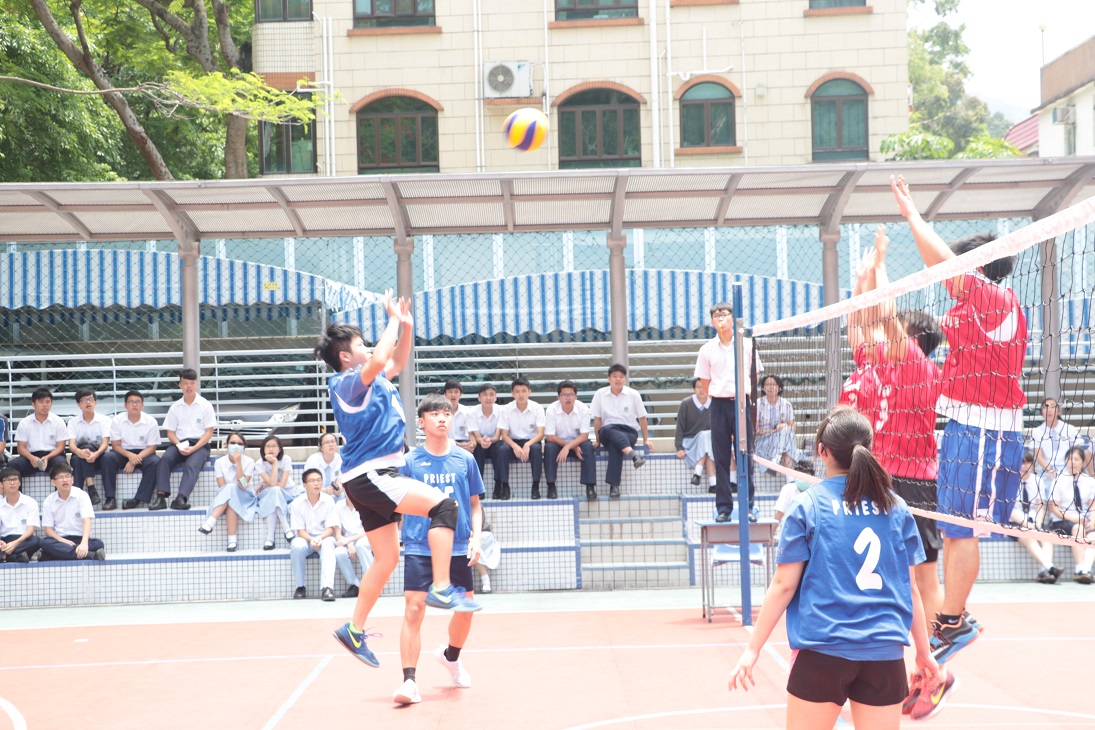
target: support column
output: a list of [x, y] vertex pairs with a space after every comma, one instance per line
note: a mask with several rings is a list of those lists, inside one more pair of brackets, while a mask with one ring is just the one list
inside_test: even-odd
[[[842, 385], [840, 338], [840, 329], [841, 323], [839, 319], [832, 319], [823, 324], [825, 338], [826, 382], [827, 407], [832, 408], [838, 402]], [[834, 232], [821, 231], [820, 237], [823, 247], [822, 255], [823, 303], [825, 306], [839, 302], [839, 259], [837, 246], [840, 240], [840, 231], [838, 227]]]
[[626, 368], [628, 361], [627, 295], [626, 290], [626, 270], [624, 258], [624, 250], [627, 241], [625, 234], [615, 237], [610, 233], [606, 239], [609, 250], [609, 282], [610, 322], [612, 349], [612, 362], [623, 364]]
[[196, 240], [190, 241], [179, 240], [178, 254], [181, 261], [181, 298], [183, 361], [183, 367], [200, 372], [199, 287], [197, 263], [200, 251], [200, 242]]
[[[413, 302], [414, 296], [413, 259], [414, 239], [410, 236], [396, 239], [394, 247], [397, 257], [397, 278], [396, 297], [407, 298]], [[405, 413], [414, 414], [417, 408], [416, 391], [415, 347], [413, 343], [406, 363], [399, 377], [398, 387]], [[416, 445], [413, 416], [408, 418], [408, 427], [406, 433], [406, 443], [412, 447]]]
[[1042, 336], [1040, 365], [1045, 391], [1043, 398], [1055, 398], [1059, 403], [1062, 394], [1061, 343], [1060, 291], [1059, 280], [1059, 260], [1055, 238], [1040, 242], [1039, 247], [1042, 299]]

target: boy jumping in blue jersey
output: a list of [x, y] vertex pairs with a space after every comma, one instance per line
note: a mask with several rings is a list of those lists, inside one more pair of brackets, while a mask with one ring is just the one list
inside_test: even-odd
[[[426, 436], [425, 444], [412, 450], [399, 473], [431, 486], [441, 494], [457, 499], [460, 509], [449, 570], [452, 582], [470, 596], [473, 590], [472, 566], [478, 562], [481, 555], [480, 535], [482, 524], [480, 497], [485, 491], [480, 473], [473, 457], [448, 437], [453, 415], [450, 401], [440, 394], [431, 394], [422, 399], [417, 412], [419, 422]], [[406, 516], [403, 522], [402, 535], [405, 557], [405, 611], [400, 640], [400, 648], [404, 681], [393, 697], [398, 704], [410, 704], [422, 701], [415, 679], [416, 667], [421, 650], [421, 627], [432, 574], [431, 549], [428, 540], [429, 521], [422, 517]], [[471, 677], [458, 658], [470, 632], [472, 613], [462, 612], [451, 615], [448, 646], [442, 645], [434, 653], [436, 660], [448, 670], [455, 687], [471, 687]]]
[[383, 301], [390, 320], [372, 351], [365, 346], [360, 329], [346, 325], [331, 325], [315, 346], [315, 353], [337, 372], [329, 378], [330, 401], [339, 429], [344, 437], [342, 480], [345, 493], [359, 513], [375, 559], [363, 577], [352, 620], [334, 632], [337, 640], [353, 655], [371, 667], [380, 666], [376, 656], [366, 645], [365, 624], [370, 612], [399, 560], [398, 513], [430, 517], [428, 540], [433, 558], [433, 585], [429, 587], [425, 602], [431, 606], [465, 612], [478, 611], [481, 607], [449, 582], [449, 567], [459, 510], [456, 500], [398, 473], [404, 462], [405, 417], [397, 389], [390, 381], [403, 369], [409, 355], [413, 336], [413, 319], [407, 299], [394, 300], [388, 290]]

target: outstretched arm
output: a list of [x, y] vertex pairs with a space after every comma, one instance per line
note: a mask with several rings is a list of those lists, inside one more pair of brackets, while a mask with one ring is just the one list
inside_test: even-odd
[[362, 383], [367, 386], [371, 385], [376, 376], [390, 364], [399, 334], [401, 322], [398, 303], [393, 299], [391, 290], [387, 290], [384, 295], [384, 305], [389, 317], [388, 323], [373, 349], [369, 361], [361, 368], [360, 375]]
[[[932, 266], [957, 257], [954, 253], [928, 223], [924, 221], [917, 209], [911, 195], [907, 181], [901, 176], [891, 176], [891, 188], [897, 201], [900, 213], [907, 220], [920, 254], [926, 266]], [[958, 275], [948, 281], [947, 288], [953, 297], [961, 291], [964, 283], [964, 275]]]
[[413, 343], [413, 328], [414, 322], [411, 310], [411, 301], [402, 297], [398, 302], [398, 319], [400, 327], [397, 343], [385, 368], [385, 377], [390, 380], [400, 373], [408, 360]]

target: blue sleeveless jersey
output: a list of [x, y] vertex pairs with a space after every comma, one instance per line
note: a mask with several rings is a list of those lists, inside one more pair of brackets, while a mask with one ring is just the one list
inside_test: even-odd
[[397, 389], [382, 373], [376, 375], [371, 385], [362, 384], [359, 366], [330, 376], [329, 381], [330, 401], [337, 425], [346, 442], [341, 451], [344, 478], [351, 478], [358, 475], [353, 470], [373, 460], [394, 454], [402, 454], [406, 429], [404, 412]]
[[890, 515], [868, 500], [853, 505], [844, 502], [845, 476], [828, 478], [799, 495], [787, 514], [781, 532], [777, 561], [781, 564], [807, 562], [800, 585], [787, 609], [787, 630], [791, 649], [808, 649], [852, 660], [889, 660], [903, 658], [913, 617], [909, 568], [926, 560], [913, 516], [900, 496]]
[[[462, 448], [451, 443], [448, 455], [439, 457], [429, 453], [423, 445], [411, 450], [406, 463], [400, 469], [401, 473], [434, 488], [455, 499], [459, 506], [458, 522], [454, 533], [453, 556], [466, 555], [471, 531], [471, 496], [484, 494], [484, 485], [474, 458]], [[431, 555], [427, 535], [430, 525], [430, 518], [404, 514], [402, 532], [405, 554], [427, 556]]]

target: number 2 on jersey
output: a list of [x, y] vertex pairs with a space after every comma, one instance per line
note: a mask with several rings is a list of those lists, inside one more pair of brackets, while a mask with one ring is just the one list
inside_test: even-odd
[[874, 571], [878, 563], [881, 552], [881, 541], [877, 534], [869, 527], [862, 529], [854, 544], [854, 549], [857, 554], [863, 554], [866, 550], [866, 555], [863, 563], [856, 576], [857, 586], [862, 590], [879, 590], [883, 587], [882, 577]]

